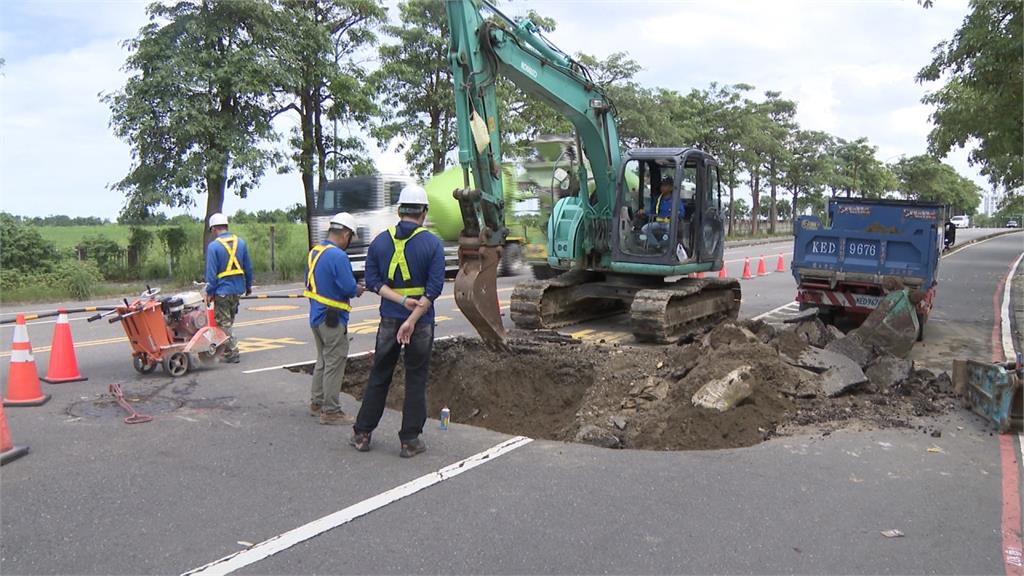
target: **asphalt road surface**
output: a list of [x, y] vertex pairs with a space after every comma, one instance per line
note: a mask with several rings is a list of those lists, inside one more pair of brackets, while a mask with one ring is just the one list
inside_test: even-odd
[[[236, 552], [241, 573], [914, 573], [1013, 574], [1005, 559], [1020, 553], [1020, 492], [1007, 489], [1008, 472], [1019, 474], [1020, 440], [993, 436], [982, 420], [958, 411], [933, 423], [944, 434], [935, 439], [917, 430], [839, 431], [827, 436], [780, 437], [751, 448], [700, 452], [615, 451], [547, 441], [531, 441], [451, 478], [436, 471], [508, 440], [507, 435], [456, 424], [443, 433], [432, 419], [425, 434], [429, 452], [408, 462], [397, 457], [398, 414], [388, 411], [369, 454], [358, 454], [346, 445], [347, 429], [320, 426], [306, 414], [310, 378], [274, 367], [314, 357], [304, 300], [246, 301], [236, 324], [244, 352], [241, 365], [213, 364], [174, 381], [158, 371], [145, 377], [134, 372], [120, 325], [72, 320], [79, 364], [87, 382], [43, 386], [54, 398], [43, 407], [6, 409], [14, 442], [31, 446], [31, 454], [0, 469], [0, 572], [7, 574], [122, 574], [186, 572]], [[1024, 236], [1008, 235], [983, 241], [946, 256], [941, 264], [939, 292], [924, 344], [914, 350], [919, 362], [940, 367], [955, 356], [992, 357], [1003, 279], [1024, 248]], [[794, 283], [790, 273], [774, 273], [743, 282], [742, 316], [780, 320], [793, 310]], [[128, 395], [150, 398], [157, 417], [152, 423], [127, 426], [116, 412], [89, 410], [111, 382], [121, 383]], [[350, 324], [353, 353], [371, 350], [377, 321], [375, 300], [369, 294], [357, 301]], [[780, 253], [789, 267], [789, 242], [727, 249], [728, 273], [739, 276], [745, 258], [765, 257], [771, 271]], [[471, 333], [447, 290], [438, 304], [437, 336]], [[581, 338], [629, 342], [619, 318], [568, 328]], [[36, 321], [29, 328], [40, 373], [45, 373], [53, 321]], [[271, 556], [260, 542], [292, 530], [298, 542]], [[413, 480], [403, 498], [380, 507], [383, 493]], [[500, 280], [499, 298], [506, 303], [517, 278]], [[961, 244], [984, 232], [969, 229], [958, 234]], [[905, 537], [886, 539], [879, 531], [898, 528]], [[1, 352], [5, 387], [9, 344]], [[298, 286], [275, 286], [267, 290], [292, 293]], [[0, 341], [10, 342], [12, 328], [3, 326]], [[345, 395], [344, 409], [354, 412], [357, 403]], [[1016, 524], [1007, 494], [1016, 495]]]

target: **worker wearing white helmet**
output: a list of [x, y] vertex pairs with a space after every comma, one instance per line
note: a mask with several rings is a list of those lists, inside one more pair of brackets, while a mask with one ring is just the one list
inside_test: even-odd
[[207, 300], [214, 302], [215, 318], [217, 323], [229, 338], [224, 345], [223, 361], [236, 364], [240, 359], [237, 341], [233, 333], [233, 324], [238, 311], [240, 295], [250, 295], [253, 282], [253, 271], [245, 241], [228, 231], [228, 219], [223, 213], [215, 213], [210, 216], [208, 223], [211, 232], [215, 237], [206, 248], [206, 290]]
[[426, 446], [420, 438], [426, 418], [426, 385], [434, 331], [433, 301], [442, 293], [445, 272], [444, 249], [439, 239], [423, 227], [427, 215], [428, 203], [426, 191], [421, 186], [407, 186], [399, 193], [399, 224], [375, 237], [368, 250], [365, 277], [367, 288], [381, 295], [380, 313], [381, 319], [377, 334], [373, 365], [350, 443], [359, 451], [369, 451], [371, 434], [381, 419], [394, 369], [404, 345], [405, 379], [405, 396], [402, 425], [399, 433], [402, 457], [411, 457], [424, 451]]
[[351, 308], [350, 299], [362, 294], [363, 288], [356, 283], [350, 260], [346, 251], [357, 232], [356, 220], [350, 213], [339, 213], [331, 219], [327, 238], [309, 252], [306, 273], [305, 295], [310, 301], [309, 319], [317, 351], [317, 359], [314, 368], [310, 400], [310, 415], [319, 417], [320, 424], [333, 425], [351, 423], [352, 419], [344, 413], [339, 403], [339, 398], [349, 347], [347, 328]]

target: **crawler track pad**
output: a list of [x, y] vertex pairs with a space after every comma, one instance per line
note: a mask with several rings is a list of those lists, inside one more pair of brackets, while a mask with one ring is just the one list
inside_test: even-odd
[[459, 250], [460, 267], [455, 282], [455, 299], [459, 308], [476, 330], [486, 345], [490, 347], [504, 347], [506, 334], [502, 322], [497, 293], [497, 271], [501, 256], [501, 248], [488, 246], [470, 247], [462, 245]]

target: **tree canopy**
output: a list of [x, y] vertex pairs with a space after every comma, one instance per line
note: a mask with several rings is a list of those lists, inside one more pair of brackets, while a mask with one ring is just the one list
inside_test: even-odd
[[972, 165], [978, 165], [992, 183], [1010, 189], [1020, 187], [1024, 182], [1024, 102], [1022, 96], [1024, 81], [1024, 54], [1022, 50], [1023, 4], [1020, 0], [970, 0], [970, 13], [950, 41], [941, 43], [935, 47], [933, 60], [918, 73], [918, 81], [944, 81], [943, 87], [926, 95], [922, 101], [936, 107], [931, 116], [934, 126], [928, 137], [929, 152], [939, 157], [944, 157], [953, 149], [975, 144], [968, 157]]

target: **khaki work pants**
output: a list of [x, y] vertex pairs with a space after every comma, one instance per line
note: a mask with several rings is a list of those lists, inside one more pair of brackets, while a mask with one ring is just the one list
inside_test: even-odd
[[317, 351], [317, 357], [314, 369], [311, 393], [311, 404], [322, 406], [322, 413], [326, 414], [342, 412], [339, 399], [349, 348], [349, 342], [346, 325], [342, 323], [335, 327], [329, 327], [324, 322], [312, 329]]

